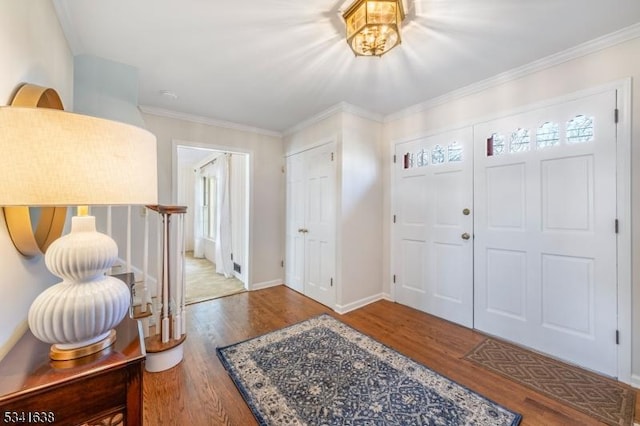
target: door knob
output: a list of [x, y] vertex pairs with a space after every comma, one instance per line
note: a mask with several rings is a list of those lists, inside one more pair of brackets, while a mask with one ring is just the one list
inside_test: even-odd
[[461, 238], [465, 240], [469, 240], [470, 238], [470, 234], [469, 234], [465, 232], [461, 236]]
[[303, 233], [306, 231], [302, 228], [299, 228], [298, 231], [299, 233]]
[[470, 209], [466, 208], [464, 208], [462, 212], [463, 212], [463, 216], [464, 214], [465, 216], [470, 214]]

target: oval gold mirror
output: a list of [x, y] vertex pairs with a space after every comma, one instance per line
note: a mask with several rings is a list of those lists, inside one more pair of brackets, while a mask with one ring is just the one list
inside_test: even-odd
[[[31, 207], [25, 206], [15, 207], [4, 207], [4, 214], [10, 236], [17, 250], [26, 257], [31, 257], [43, 254], [51, 243], [61, 236], [66, 218], [66, 207]], [[30, 84], [25, 84], [19, 88], [11, 102], [11, 106], [49, 108], [63, 110], [63, 105], [57, 92], [53, 89]], [[37, 218], [37, 226], [32, 224], [30, 209], [39, 209], [34, 213]]]

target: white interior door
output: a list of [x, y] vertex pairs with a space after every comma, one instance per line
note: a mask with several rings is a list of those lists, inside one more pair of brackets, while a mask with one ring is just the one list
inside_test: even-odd
[[473, 171], [472, 128], [469, 127], [399, 144], [395, 148], [396, 161], [395, 166], [394, 202], [395, 218], [393, 248], [395, 278], [394, 297], [398, 302], [468, 327], [473, 327], [473, 218], [472, 205]]
[[300, 231], [305, 225], [305, 158], [303, 154], [286, 157], [286, 244], [285, 281], [286, 285], [299, 292], [304, 293], [305, 253], [305, 243], [304, 233]]
[[614, 377], [617, 371], [616, 332], [617, 283], [616, 278], [616, 128], [613, 114], [616, 104], [615, 89], [572, 101], [475, 125], [475, 328]]
[[336, 295], [334, 282], [335, 258], [335, 201], [336, 197], [335, 188], [335, 144], [331, 143], [305, 152], [306, 162], [306, 179], [305, 225], [304, 229], [306, 250], [305, 255], [305, 277], [304, 294], [330, 307], [334, 307]]
[[332, 308], [335, 304], [336, 295], [335, 270], [336, 202], [335, 179], [336, 172], [335, 163], [335, 143], [331, 143], [287, 157], [286, 190], [287, 205], [286, 230], [286, 285]]

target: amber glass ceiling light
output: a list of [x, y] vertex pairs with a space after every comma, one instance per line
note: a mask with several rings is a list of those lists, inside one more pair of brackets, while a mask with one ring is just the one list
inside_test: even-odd
[[400, 25], [405, 16], [401, 0], [356, 0], [346, 11], [343, 15], [346, 25], [346, 35], [348, 44], [357, 56], [380, 56], [392, 49], [401, 42]]

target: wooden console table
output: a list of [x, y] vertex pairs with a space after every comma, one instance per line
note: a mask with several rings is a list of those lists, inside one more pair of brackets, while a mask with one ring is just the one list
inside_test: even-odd
[[127, 316], [116, 329], [116, 341], [112, 347], [91, 356], [71, 361], [50, 361], [49, 356], [50, 345], [38, 340], [28, 331], [0, 363], [0, 425], [32, 424], [79, 425], [118, 425], [137, 426], [142, 425], [142, 392], [143, 364], [145, 353], [138, 322]]

